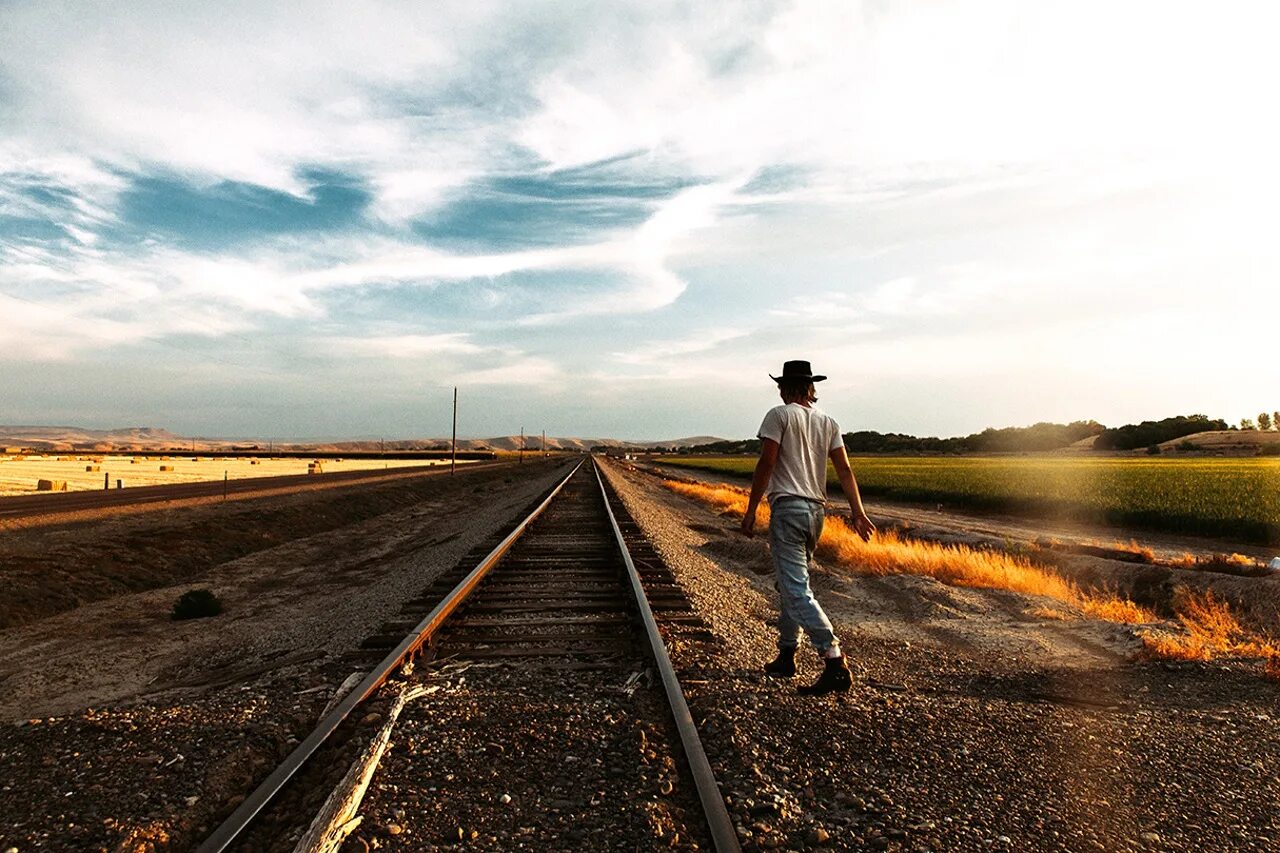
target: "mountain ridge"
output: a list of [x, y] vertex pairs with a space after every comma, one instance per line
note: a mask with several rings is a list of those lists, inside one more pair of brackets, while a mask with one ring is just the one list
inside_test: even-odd
[[[280, 449], [303, 449], [330, 452], [430, 449], [449, 446], [449, 438], [427, 438], [387, 440], [360, 439], [348, 440], [280, 441], [251, 438], [209, 438], [182, 436], [165, 429], [145, 426], [93, 429], [72, 426], [0, 425], [0, 446], [52, 451], [91, 450], [97, 451], [162, 449], [195, 447], [206, 450], [273, 446]], [[595, 447], [648, 449], [659, 447], [683, 447], [723, 440], [713, 436], [694, 436], [665, 440], [632, 440], [605, 438], [547, 436], [547, 449], [585, 451]], [[458, 439], [457, 448], [467, 450], [487, 449], [513, 451], [520, 449], [521, 439], [519, 435]], [[523, 440], [526, 451], [535, 452], [541, 449], [541, 436], [526, 435]]]

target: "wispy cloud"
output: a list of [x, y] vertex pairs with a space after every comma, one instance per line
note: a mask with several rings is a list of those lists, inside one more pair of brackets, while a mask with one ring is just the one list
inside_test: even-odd
[[[1060, 355], [1080, 336], [1122, 326], [1133, 339], [1103, 361], [1097, 346], [1062, 367], [1063, 398], [1160, 369], [1144, 327], [1203, 322], [1196, 346], [1206, 360], [1244, 336], [1264, 335], [1280, 261], [1267, 225], [1280, 182], [1265, 85], [1280, 69], [1267, 41], [1280, 13], [1254, 4], [1212, 9], [1181, 2], [1036, 6], [1004, 0], [905, 7], [837, 0], [617, 4], [321, 3], [284, 7], [239, 1], [208, 8], [154, 1], [120, 8], [9, 2], [0, 14], [0, 359], [7, 364], [94, 366], [109, 356], [144, 370], [157, 342], [180, 364], [203, 365], [212, 351], [247, 364], [270, 351], [274, 372], [325, 369], [366, 390], [369, 375], [342, 372], [436, 360], [457, 378], [491, 389], [552, 388], [585, 361], [601, 384], [685, 388], [721, 375], [755, 377], [797, 351], [864, 378], [871, 362], [886, 376], [958, 383], [1015, 350]], [[1230, 383], [1236, 397], [1275, 383], [1266, 366], [1244, 366]], [[973, 383], [995, 412], [1019, 395]], [[739, 393], [716, 409], [729, 424], [750, 404]], [[5, 385], [6, 402], [27, 393]]]

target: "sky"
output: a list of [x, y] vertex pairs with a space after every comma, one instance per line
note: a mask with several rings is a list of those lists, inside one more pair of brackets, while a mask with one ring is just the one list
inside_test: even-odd
[[795, 357], [828, 375], [818, 403], [845, 428], [952, 436], [998, 426], [1092, 418], [1112, 425], [1193, 412], [1235, 420], [1280, 407], [1280, 262], [1276, 31], [1280, 12], [1271, 2], [700, 2], [74, 3], [9, 1], [0, 6], [0, 423], [165, 427], [185, 435], [276, 437], [429, 437], [449, 434], [452, 387], [458, 386], [460, 436], [516, 434], [660, 439], [691, 435], [751, 436], [777, 394], [767, 376]]

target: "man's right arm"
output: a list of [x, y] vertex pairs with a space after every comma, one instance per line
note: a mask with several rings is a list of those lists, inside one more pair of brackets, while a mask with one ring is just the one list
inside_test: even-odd
[[741, 532], [748, 537], [753, 536], [755, 522], [759, 504], [767, 488], [777, 461], [780, 446], [778, 442], [764, 437], [761, 441], [761, 454], [754, 471], [752, 486], [747, 508], [742, 521]]

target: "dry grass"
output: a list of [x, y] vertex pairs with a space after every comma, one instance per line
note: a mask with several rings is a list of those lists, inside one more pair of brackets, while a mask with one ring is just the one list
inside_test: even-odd
[[1039, 618], [1056, 621], [1072, 621], [1074, 617], [1065, 611], [1049, 607], [1037, 606], [1026, 611], [1031, 615]]
[[[1140, 624], [1156, 621], [1154, 614], [1129, 600], [1110, 593], [1085, 591], [1068, 579], [1033, 564], [1024, 558], [1000, 552], [974, 549], [963, 545], [943, 545], [904, 539], [894, 532], [882, 532], [866, 543], [840, 518], [828, 518], [818, 546], [818, 555], [856, 571], [872, 575], [911, 574], [927, 576], [954, 586], [1003, 590], [1048, 597], [1079, 608], [1089, 616], [1107, 621]], [[668, 489], [708, 504], [723, 513], [741, 516], [745, 511], [748, 496], [744, 489], [666, 481]], [[767, 525], [766, 507], [762, 506], [758, 522]]]
[[1268, 677], [1280, 682], [1280, 655], [1269, 657], [1264, 667], [1264, 674]]
[[1200, 571], [1221, 573], [1243, 577], [1256, 577], [1270, 573], [1267, 567], [1258, 563], [1255, 559], [1238, 553], [1205, 555], [1199, 556], [1185, 553], [1170, 563], [1173, 567]]
[[1145, 656], [1152, 659], [1206, 661], [1221, 655], [1265, 658], [1268, 662], [1268, 673], [1273, 668], [1280, 668], [1280, 649], [1273, 641], [1252, 632], [1240, 624], [1226, 602], [1214, 596], [1211, 591], [1198, 592], [1179, 586], [1174, 593], [1173, 608], [1184, 630], [1182, 634], [1177, 635], [1145, 633], [1142, 637]]
[[1112, 547], [1117, 551], [1132, 555], [1137, 558], [1137, 561], [1149, 564], [1154, 564], [1156, 560], [1155, 552], [1150, 547], [1142, 545], [1135, 540], [1137, 539], [1131, 539], [1128, 543], [1116, 542]]

